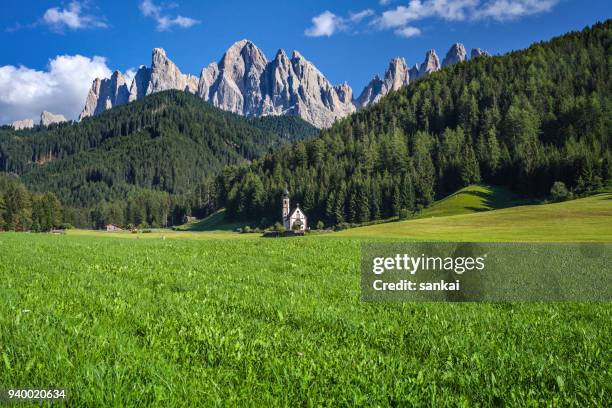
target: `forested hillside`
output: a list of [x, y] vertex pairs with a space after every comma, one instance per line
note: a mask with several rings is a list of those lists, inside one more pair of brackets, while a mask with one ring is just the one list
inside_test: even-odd
[[[214, 176], [224, 165], [246, 163], [283, 144], [316, 134], [318, 130], [297, 117], [274, 117], [251, 120], [215, 108], [192, 95], [177, 91], [169, 91], [152, 95], [142, 100], [110, 110], [96, 117], [84, 119], [81, 123], [64, 124], [30, 130], [14, 131], [5, 127], [0, 130], [0, 171], [17, 174], [30, 190], [54, 192], [73, 215], [67, 220], [82, 226], [97, 226], [106, 221], [142, 223], [157, 225], [182, 222], [183, 216], [191, 207], [187, 193], [193, 193], [202, 179]], [[113, 216], [101, 219], [101, 213], [109, 213]], [[199, 211], [206, 211], [200, 202]]]
[[301, 119], [294, 116], [264, 116], [257, 118], [249, 118], [249, 123], [255, 127], [260, 129], [266, 131], [276, 134], [289, 141], [297, 141], [318, 135], [319, 130], [309, 123]]
[[278, 220], [280, 195], [285, 186], [309, 216], [311, 225], [319, 219], [330, 225], [346, 222], [362, 222], [397, 215], [402, 209], [413, 211], [466, 185], [483, 182], [509, 186], [521, 196], [544, 196], [556, 181], [560, 181], [575, 193], [580, 194], [595, 190], [610, 182], [612, 175], [612, 86], [610, 64], [612, 29], [610, 20], [579, 32], [570, 34], [500, 57], [485, 57], [448, 67], [383, 98], [380, 103], [338, 122], [315, 139], [283, 147], [248, 166], [228, 168], [215, 182], [215, 198], [232, 219]]

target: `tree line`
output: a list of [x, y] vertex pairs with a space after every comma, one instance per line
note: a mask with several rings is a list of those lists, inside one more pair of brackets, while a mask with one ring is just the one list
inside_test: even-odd
[[36, 231], [48, 231], [62, 226], [62, 206], [59, 200], [55, 194], [51, 192], [39, 193], [28, 191], [26, 187], [16, 178], [0, 174], [0, 230], [25, 231], [33, 230]]

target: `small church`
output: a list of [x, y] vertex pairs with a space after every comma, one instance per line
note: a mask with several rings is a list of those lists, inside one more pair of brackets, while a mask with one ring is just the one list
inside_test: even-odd
[[283, 193], [282, 204], [282, 217], [284, 228], [288, 230], [306, 231], [307, 227], [307, 218], [303, 211], [299, 208], [299, 204], [292, 210], [290, 210], [290, 205], [289, 192], [286, 188]]

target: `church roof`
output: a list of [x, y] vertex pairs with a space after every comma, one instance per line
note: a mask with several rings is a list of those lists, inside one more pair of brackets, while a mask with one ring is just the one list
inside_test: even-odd
[[299, 210], [300, 210], [304, 217], [306, 217], [305, 213], [299, 208], [299, 204], [297, 204], [297, 206], [292, 210], [290, 212], [288, 216], [290, 219], [298, 209]]

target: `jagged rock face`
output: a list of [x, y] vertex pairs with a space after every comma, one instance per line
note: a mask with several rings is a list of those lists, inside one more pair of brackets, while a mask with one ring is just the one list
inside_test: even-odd
[[404, 59], [399, 57], [396, 57], [391, 61], [387, 70], [385, 74], [384, 85], [388, 92], [397, 90], [409, 84], [409, 74], [407, 65]]
[[476, 48], [471, 50], [471, 59], [474, 59], [483, 56], [490, 56], [490, 54], [486, 51], [483, 50], [479, 48]]
[[460, 43], [454, 43], [451, 47], [447, 53], [442, 63], [442, 67], [444, 67], [466, 61], [467, 57], [467, 53], [464, 45]]
[[190, 75], [183, 75], [173, 62], [168, 59], [163, 49], [157, 48], [153, 50], [151, 68], [140, 67], [129, 88], [122, 74], [118, 71], [114, 72], [111, 78], [94, 80], [86, 100], [85, 106], [79, 118], [80, 119], [98, 114], [113, 107], [123, 105], [141, 98], [149, 94], [169, 89], [176, 89], [196, 93], [198, 89], [198, 78]]
[[195, 93], [203, 99], [222, 109], [247, 116], [280, 115], [284, 114], [297, 115], [319, 127], [328, 127], [337, 119], [354, 112], [352, 89], [346, 83], [335, 87], [319, 72], [314, 65], [295, 51], [291, 59], [280, 49], [274, 60], [269, 62], [261, 50], [248, 40], [242, 40], [232, 45], [226, 52], [218, 63], [212, 63], [202, 70], [199, 78], [182, 74], [175, 64], [168, 59], [163, 49], [157, 48], [153, 50], [151, 68], [141, 67], [132, 82], [126, 101], [106, 97], [109, 92], [105, 80], [96, 79], [93, 84], [87, 99], [81, 118], [97, 114], [111, 107], [139, 99], [149, 94], [169, 89], [177, 89]]
[[289, 109], [296, 101], [295, 96], [297, 95], [298, 85], [297, 79], [294, 72], [292, 62], [283, 50], [279, 50], [274, 59], [268, 65], [262, 80], [262, 88], [266, 89], [261, 109], [261, 115], [281, 115], [293, 112], [285, 112], [285, 109]]
[[345, 104], [350, 103], [352, 103], [353, 99], [353, 97], [352, 88], [348, 85], [347, 81], [342, 84], [334, 87], [341, 103]]
[[369, 82], [355, 102], [356, 106], [360, 109], [378, 101], [382, 95], [383, 81], [378, 75], [375, 75], [373, 79]]
[[343, 96], [338, 95], [338, 90], [333, 86], [313, 64], [296, 51], [294, 51], [291, 60], [291, 66], [294, 74], [288, 77], [288, 82], [297, 84], [297, 91], [289, 96], [295, 100], [295, 108], [291, 106], [282, 107], [288, 109], [294, 109], [294, 113], [315, 126], [321, 128], [326, 128], [332, 125], [335, 120], [346, 116], [356, 111], [355, 107], [351, 101], [346, 101], [345, 97], [349, 92], [352, 96], [352, 90], [346, 85], [341, 92]]
[[59, 114], [55, 114], [45, 111], [41, 112], [40, 125], [45, 127], [50, 125], [52, 124], [65, 122], [67, 121], [65, 117], [63, 115]]
[[123, 105], [128, 103], [130, 95], [125, 79], [119, 71], [115, 71], [109, 79], [95, 79], [89, 92], [86, 101], [85, 106], [79, 118], [82, 119], [86, 117], [95, 115], [113, 107]]
[[226, 52], [218, 64], [213, 63], [203, 70], [200, 77], [198, 92], [204, 99], [210, 101], [219, 108], [240, 114], [251, 116], [257, 114], [262, 100], [261, 90], [259, 84], [267, 63], [266, 57], [254, 44], [247, 40], [242, 40], [232, 45]]
[[441, 68], [440, 61], [434, 49], [427, 51], [424, 62], [420, 66], [416, 65], [410, 69], [409, 74], [410, 80], [413, 81], [421, 78], [433, 72], [440, 70]]
[[[248, 40], [242, 40], [230, 46], [219, 62], [213, 62], [201, 71], [199, 78], [183, 74], [160, 47], [153, 50], [151, 68], [140, 67], [128, 91], [123, 77], [118, 71], [109, 79], [96, 79], [93, 83], [80, 118], [97, 114], [107, 109], [139, 99], [152, 93], [170, 89], [175, 89], [193, 93], [222, 109], [247, 116], [282, 115], [297, 115], [319, 128], [329, 127], [336, 120], [356, 111], [356, 107], [361, 108], [377, 101], [392, 90], [396, 90], [414, 80], [440, 69], [440, 62], [434, 50], [428, 51], [424, 63], [409, 70], [403, 58], [396, 58], [391, 61], [383, 79], [376, 76], [365, 88], [358, 99], [354, 102], [352, 89], [345, 83], [334, 87], [315, 66], [295, 50], [290, 58], [280, 49], [272, 61], [268, 61], [263, 52]], [[461, 44], [454, 44], [444, 63], [465, 59], [465, 49]]]
[[129, 102], [131, 102], [146, 96], [147, 90], [151, 76], [151, 69], [144, 66], [141, 66], [137, 72], [132, 82], [130, 89]]
[[397, 56], [396, 58], [392, 59], [385, 74], [384, 80], [382, 80], [376, 75], [368, 85], [364, 89], [361, 94], [355, 102], [356, 106], [360, 109], [371, 104], [376, 103], [384, 96], [388, 94], [389, 92], [397, 90], [404, 86], [408, 85], [410, 76], [408, 68], [404, 59]]
[[215, 82], [219, 74], [219, 68], [216, 62], [212, 62], [207, 68], [202, 69], [198, 85], [197, 95], [204, 99], [207, 102], [210, 98], [210, 90], [212, 86]]
[[146, 95], [166, 90], [173, 89], [188, 91], [194, 93], [197, 91], [198, 85], [196, 78], [188, 75], [183, 75], [176, 65], [169, 59], [168, 59], [164, 50], [160, 48], [154, 48], [152, 55], [152, 61], [150, 79], [146, 91]]
[[193, 94], [197, 93], [199, 84], [199, 80], [198, 77], [191, 75], [187, 75], [186, 78], [186, 84], [185, 91]]
[[219, 108], [247, 116], [282, 115], [297, 115], [318, 127], [329, 127], [337, 118], [345, 116], [355, 111], [352, 101], [352, 90], [346, 83], [335, 87], [308, 61], [296, 52], [289, 58], [283, 50], [279, 50], [274, 59], [269, 62], [263, 52], [248, 40], [242, 40], [231, 46], [218, 64], [214, 63], [202, 70], [198, 88], [198, 95]]
[[419, 66], [420, 65], [416, 64], [409, 70], [409, 78], [412, 82], [413, 81], [419, 78]]
[[22, 119], [24, 120], [19, 120], [12, 123], [12, 127], [16, 130], [28, 129], [32, 129], [34, 126], [34, 121], [31, 119]]
[[[223, 109], [248, 116], [256, 116], [261, 109], [262, 95], [262, 90], [260, 86], [261, 79], [268, 63], [267, 59], [261, 50], [255, 46], [251, 41], [243, 40], [234, 44], [227, 50], [219, 64], [220, 74], [222, 82], [225, 86], [231, 86], [227, 90], [226, 95], [230, 96], [227, 108], [223, 105], [227, 103], [220, 98], [217, 106]], [[242, 101], [241, 106], [232, 106], [232, 101]], [[237, 91], [239, 95], [231, 95], [232, 91]]]
[[419, 77], [430, 74], [431, 73], [437, 71], [441, 69], [439, 59], [434, 49], [427, 51], [425, 61], [421, 65], [419, 69]]

